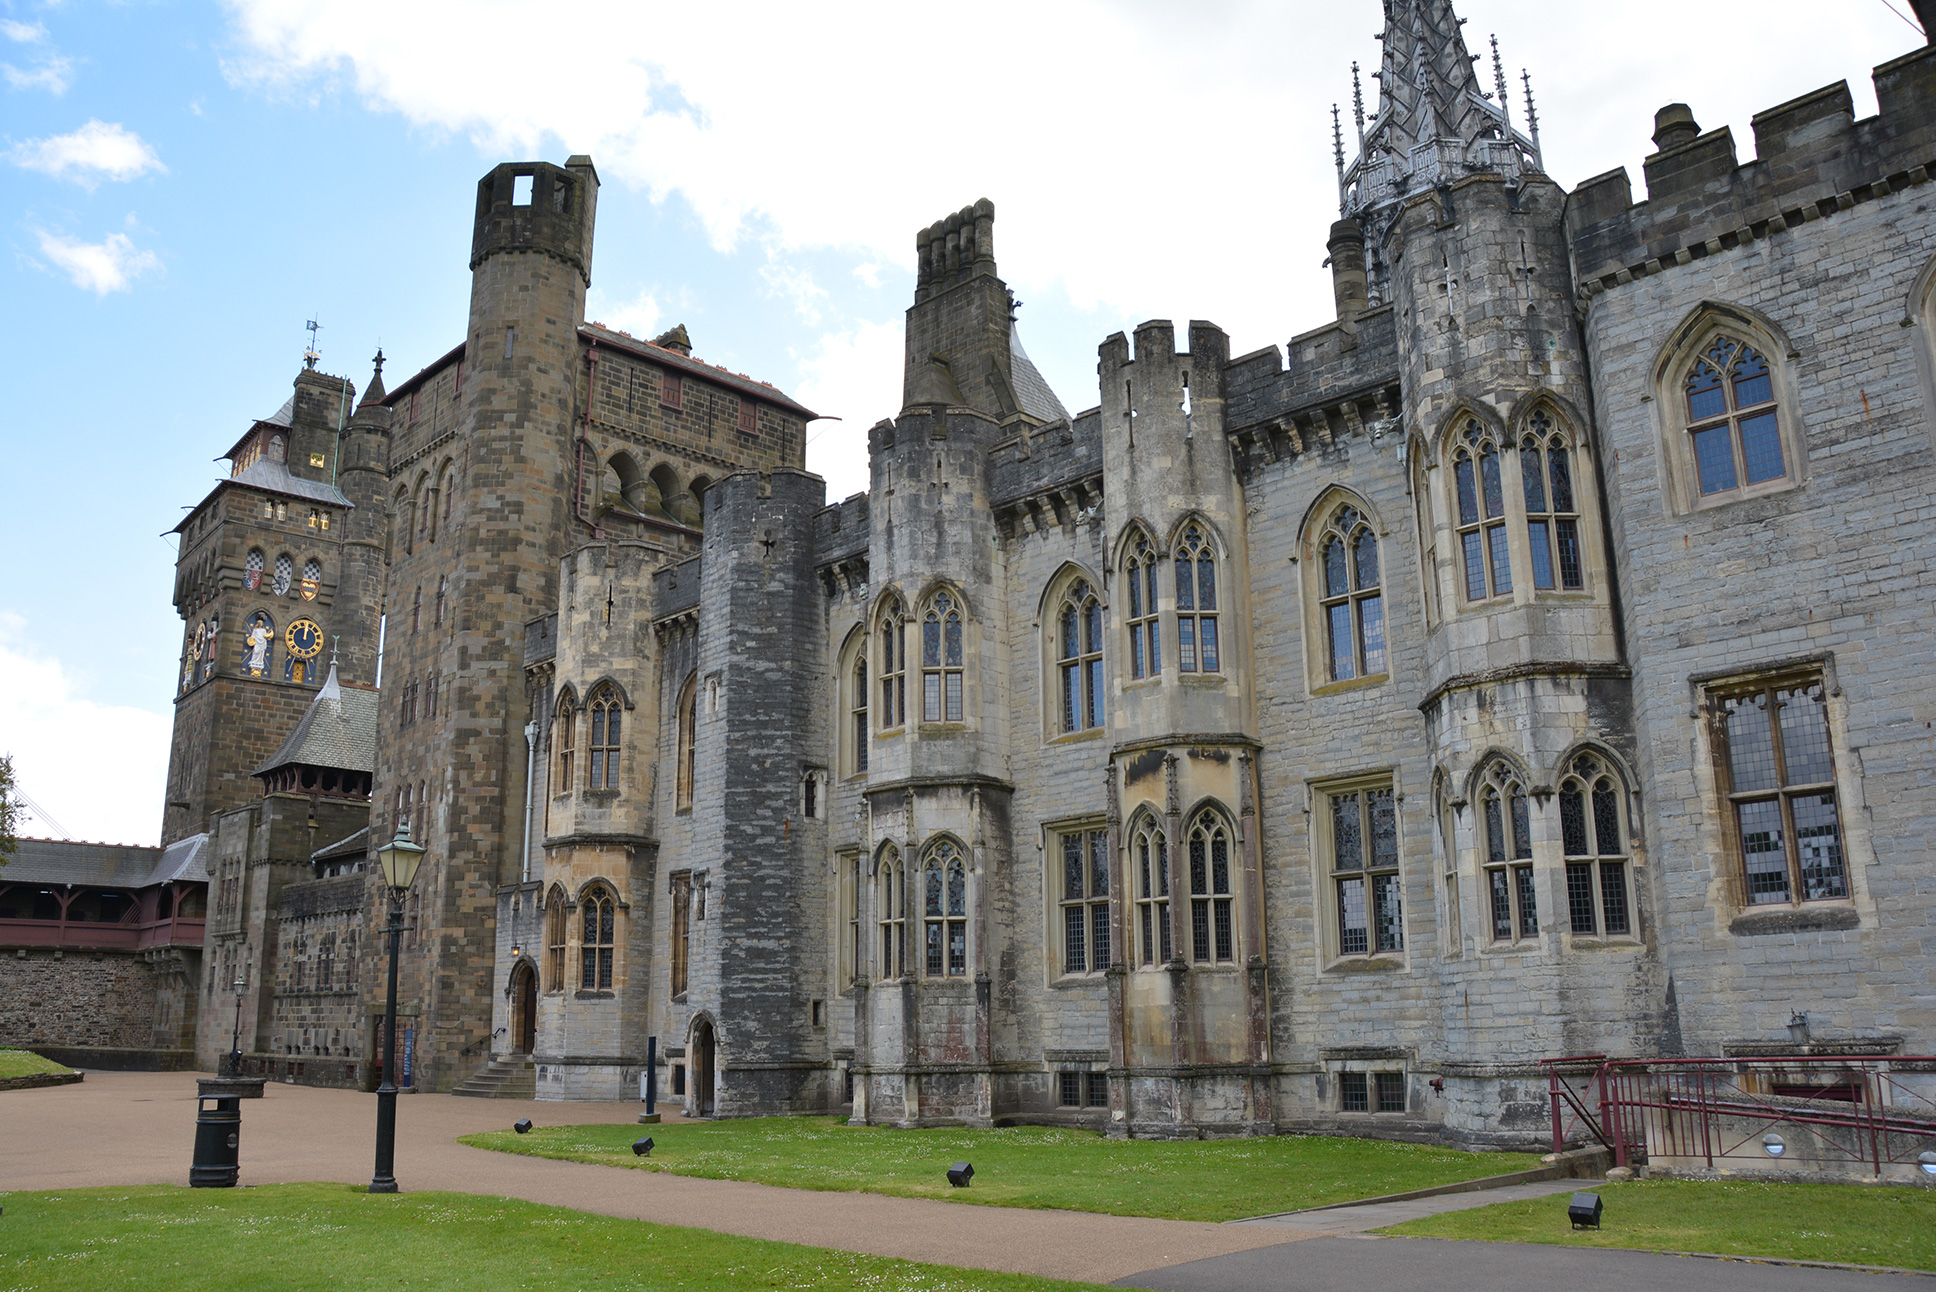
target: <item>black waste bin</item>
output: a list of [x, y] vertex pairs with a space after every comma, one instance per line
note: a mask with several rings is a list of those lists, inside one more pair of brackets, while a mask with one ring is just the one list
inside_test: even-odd
[[190, 1181], [191, 1187], [233, 1187], [237, 1184], [239, 1168], [240, 1099], [262, 1097], [264, 1078], [198, 1079], [198, 1114]]

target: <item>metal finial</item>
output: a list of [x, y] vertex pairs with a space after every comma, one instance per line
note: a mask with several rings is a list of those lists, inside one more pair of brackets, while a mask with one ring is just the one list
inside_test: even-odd
[[1358, 143], [1361, 153], [1364, 145], [1365, 119], [1364, 105], [1359, 63], [1355, 59], [1352, 65], [1353, 85], [1354, 113], [1357, 131]]
[[1540, 144], [1538, 121], [1529, 74], [1526, 69], [1522, 69], [1522, 81], [1525, 87], [1526, 103], [1530, 137], [1533, 144], [1535, 164], [1543, 168], [1543, 156]]
[[1334, 122], [1334, 152], [1339, 188], [1340, 214], [1345, 214], [1345, 193], [1344, 178], [1345, 158], [1342, 142], [1341, 117], [1339, 106], [1334, 103], [1332, 110]]
[[1489, 37], [1491, 49], [1497, 99], [1500, 106], [1508, 140], [1511, 138], [1510, 107], [1508, 84], [1504, 73], [1496, 33]]

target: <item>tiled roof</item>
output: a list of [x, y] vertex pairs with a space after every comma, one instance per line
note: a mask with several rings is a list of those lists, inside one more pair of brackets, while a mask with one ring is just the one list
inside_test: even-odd
[[820, 416], [787, 396], [771, 385], [614, 330], [595, 323], [588, 323], [581, 327], [580, 335], [604, 345], [608, 345], [704, 379], [794, 412], [811, 421]]
[[369, 829], [367, 826], [346, 837], [312, 852], [311, 862], [328, 860], [338, 857], [352, 857], [366, 855], [369, 849]]
[[[219, 480], [203, 503], [227, 486], [240, 485], [270, 493], [349, 508], [355, 507], [351, 501], [331, 484], [309, 480], [291, 474], [284, 463], [272, 462], [265, 457], [258, 460], [243, 471]], [[180, 532], [201, 509], [202, 503], [188, 509], [188, 515], [170, 532]]]
[[273, 756], [251, 773], [259, 776], [284, 766], [297, 765], [371, 773], [374, 769], [377, 727], [378, 692], [373, 689], [341, 686], [333, 662], [327, 678], [299, 722]]
[[200, 834], [180, 840], [166, 848], [21, 838], [16, 853], [0, 872], [0, 884], [66, 884], [133, 889], [173, 882], [208, 882], [205, 860], [208, 834]]
[[1023, 413], [1046, 423], [1070, 420], [1066, 409], [1023, 349], [1018, 330], [1011, 323], [1011, 381]]

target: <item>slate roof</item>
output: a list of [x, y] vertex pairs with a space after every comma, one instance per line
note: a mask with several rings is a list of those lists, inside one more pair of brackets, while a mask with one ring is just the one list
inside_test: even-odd
[[793, 400], [771, 385], [691, 357], [649, 341], [645, 341], [594, 323], [587, 323], [580, 328], [580, 336], [645, 358], [789, 410], [808, 420], [816, 420], [820, 415]]
[[1011, 382], [1023, 412], [1045, 424], [1057, 421], [1070, 421], [1069, 414], [1024, 350], [1017, 329], [1011, 323]]
[[66, 884], [133, 889], [175, 882], [209, 882], [206, 860], [208, 835], [203, 833], [180, 840], [165, 848], [21, 838], [16, 854], [0, 872], [0, 884]]
[[374, 772], [379, 693], [373, 689], [340, 685], [333, 661], [328, 675], [304, 715], [274, 755], [251, 774], [259, 776], [288, 765], [300, 765], [349, 771]]
[[346, 837], [317, 850], [313, 851], [310, 858], [312, 862], [323, 861], [339, 857], [365, 856], [369, 850], [369, 830], [367, 826]]

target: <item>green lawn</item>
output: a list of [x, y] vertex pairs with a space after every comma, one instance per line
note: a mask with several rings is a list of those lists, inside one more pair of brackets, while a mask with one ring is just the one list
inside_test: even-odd
[[1915, 1187], [1661, 1180], [1614, 1184], [1582, 1183], [1581, 1188], [1599, 1193], [1605, 1203], [1602, 1230], [1573, 1230], [1565, 1217], [1570, 1194], [1528, 1201], [1503, 1203], [1411, 1221], [1378, 1232], [1396, 1235], [1701, 1252], [1936, 1270], [1936, 1189]]
[[29, 1051], [16, 1049], [0, 1049], [0, 1080], [32, 1075], [49, 1074], [64, 1075], [71, 1074], [72, 1070], [62, 1065], [55, 1063]]
[[[1087, 1131], [1031, 1127], [989, 1130], [868, 1128], [819, 1117], [744, 1119], [647, 1127], [606, 1125], [541, 1127], [522, 1137], [508, 1131], [464, 1137], [463, 1143], [507, 1152], [809, 1189], [872, 1192], [1007, 1206], [1049, 1208], [1190, 1220], [1221, 1221], [1422, 1188], [1534, 1167], [1538, 1158], [1357, 1139], [1300, 1136], [1194, 1141], [1111, 1140]], [[970, 1160], [977, 1174], [965, 1190], [950, 1189], [944, 1171], [955, 1160]], [[657, 1141], [651, 1158], [634, 1158], [629, 1145], [647, 1133]]]
[[518, 1201], [434, 1192], [373, 1196], [346, 1184], [301, 1184], [213, 1190], [169, 1186], [0, 1193], [0, 1287], [38, 1292], [98, 1292], [126, 1288], [150, 1292], [295, 1292], [408, 1286], [414, 1292], [511, 1292], [515, 1289], [690, 1289], [699, 1292], [736, 1292], [740, 1289], [850, 1289], [880, 1292], [1075, 1292], [1096, 1286], [922, 1264], [599, 1216]]

